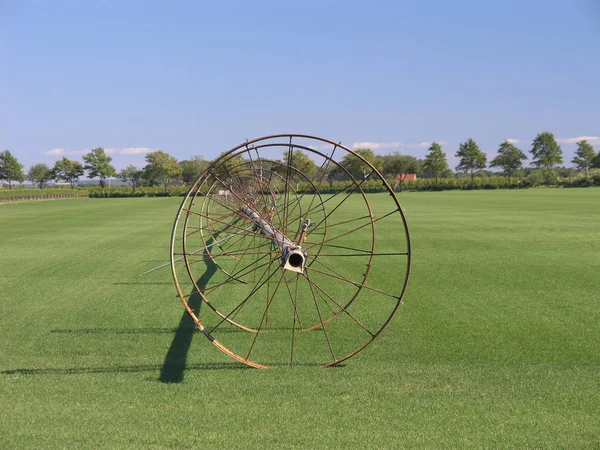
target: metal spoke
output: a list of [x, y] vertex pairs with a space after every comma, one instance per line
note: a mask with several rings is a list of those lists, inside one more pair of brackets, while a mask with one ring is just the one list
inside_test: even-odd
[[[258, 329], [258, 331], [254, 337], [246, 358], [249, 359], [252, 351], [255, 345], [257, 339], [262, 329], [263, 324], [267, 320], [269, 308], [281, 284], [282, 280], [284, 280], [285, 272], [282, 271], [282, 275], [280, 279], [275, 288], [271, 297], [267, 296], [267, 304], [261, 319]], [[270, 277], [273, 275], [269, 275], [269, 279]]]
[[318, 313], [319, 320], [322, 325], [322, 329], [333, 359], [335, 361], [337, 361], [332, 347], [331, 342], [321, 315], [320, 309], [313, 289], [313, 284], [310, 280], [307, 272], [306, 277], [309, 282], [309, 285], [316, 309]]
[[410, 254], [407, 252], [383, 253], [377, 253], [365, 252], [367, 253], [351, 254], [329, 254], [319, 253], [320, 258], [321, 257], [348, 257], [363, 256], [361, 257], [368, 256], [407, 256]]
[[[394, 295], [377, 289], [351, 280], [347, 278], [340, 275], [336, 276], [319, 270], [311, 266], [306, 269], [333, 278], [352, 284], [358, 287], [367, 289], [387, 296], [393, 298], [399, 298]], [[326, 267], [324, 264], [317, 260], [314, 261]], [[336, 273], [333, 269], [329, 268], [328, 269]]]
[[[317, 292], [324, 295], [337, 306], [341, 310], [336, 314], [332, 308], [329, 308], [333, 311], [336, 316], [342, 312], [349, 316], [352, 320], [364, 330], [372, 336], [376, 335], [368, 329], [348, 311], [346, 307], [341, 306], [338, 302], [336, 302], [334, 298], [318, 285], [312, 281], [307, 272], [306, 277], [311, 286], [313, 286], [318, 290]], [[329, 306], [326, 300], [321, 296], [324, 302]], [[321, 325], [321, 324], [311, 327], [313, 329]]]
[[[216, 325], [208, 332], [210, 334], [223, 323], [233, 314], [242, 307], [243, 307], [250, 298], [267, 282], [268, 282], [276, 272], [268, 276], [264, 281], [260, 282], [260, 281], [264, 275], [265, 271], [259, 280], [259, 284], [253, 288], [250, 294], [243, 299], [239, 304]], [[271, 263], [275, 260], [271, 260], [270, 263]]]
[[322, 241], [313, 245], [313, 246], [318, 245], [323, 245], [328, 242], [335, 240], [355, 232], [369, 225], [372, 225], [398, 211], [399, 210], [395, 210], [380, 217], [376, 219], [373, 219], [367, 223], [348, 231], [334, 237], [329, 238]]

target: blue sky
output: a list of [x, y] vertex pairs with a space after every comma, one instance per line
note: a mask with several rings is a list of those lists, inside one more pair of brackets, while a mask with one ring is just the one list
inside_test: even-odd
[[84, 151], [100, 146], [110, 149], [118, 170], [131, 163], [143, 167], [145, 151], [162, 149], [182, 160], [197, 154], [209, 159], [245, 140], [276, 133], [301, 133], [318, 135], [352, 147], [368, 145], [381, 155], [395, 150], [423, 158], [429, 141], [441, 141], [453, 167], [459, 143], [472, 136], [491, 158], [502, 140], [512, 139], [527, 152], [536, 133], [552, 131], [561, 144], [569, 166], [577, 139], [586, 136], [600, 151], [600, 0], [549, 1], [383, 1], [221, 2], [53, 1], [0, 0], [0, 147], [9, 149], [27, 166], [41, 161], [51, 164], [62, 155], [77, 160]]

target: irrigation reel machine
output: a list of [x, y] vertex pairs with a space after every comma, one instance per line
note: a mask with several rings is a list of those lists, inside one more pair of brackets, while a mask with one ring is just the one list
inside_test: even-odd
[[[202, 334], [224, 353], [245, 364], [258, 368], [286, 365], [333, 366], [358, 353], [377, 338], [390, 321], [401, 303], [409, 278], [411, 251], [408, 229], [402, 209], [391, 187], [377, 170], [358, 154], [339, 143], [308, 135], [285, 134], [265, 137], [245, 142], [225, 153], [211, 164], [191, 188], [180, 206], [173, 228], [171, 243], [171, 267], [178, 295]], [[354, 178], [348, 166], [356, 167], [363, 177]], [[367, 195], [370, 190], [385, 191], [376, 195]]]

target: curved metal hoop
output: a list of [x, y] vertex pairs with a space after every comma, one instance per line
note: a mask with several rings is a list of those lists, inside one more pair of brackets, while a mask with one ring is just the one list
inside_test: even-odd
[[[406, 219], [393, 189], [376, 168], [359, 154], [338, 143], [311, 135], [281, 134], [248, 141], [224, 153], [212, 163], [194, 184], [182, 202], [174, 222], [171, 243], [171, 266], [177, 292], [185, 308], [203, 334], [224, 353], [250, 366], [264, 368], [282, 364], [332, 366], [355, 355], [375, 340], [389, 323], [401, 304], [410, 277], [411, 247]], [[381, 251], [377, 246], [378, 233], [386, 243]]]

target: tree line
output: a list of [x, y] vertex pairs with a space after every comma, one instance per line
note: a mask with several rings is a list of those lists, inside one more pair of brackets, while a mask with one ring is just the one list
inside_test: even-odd
[[[31, 181], [41, 188], [51, 180], [67, 182], [73, 187], [85, 173], [91, 179], [98, 178], [103, 196], [107, 178], [117, 177], [132, 187], [134, 195], [137, 187], [163, 185], [166, 193], [169, 184], [193, 183], [212, 162], [198, 156], [179, 162], [176, 158], [161, 150], [145, 154], [146, 164], [142, 170], [130, 165], [118, 173], [112, 164], [112, 158], [101, 146], [82, 156], [83, 163], [63, 157], [50, 167], [43, 163], [33, 164], [25, 174], [22, 164], [7, 150], [0, 152], [0, 181], [5, 180], [11, 189], [13, 182]], [[357, 149], [356, 153], [367, 161], [387, 178], [403, 173], [414, 173], [423, 178], [435, 178], [436, 187], [440, 178], [455, 177], [448, 165], [446, 155], [438, 142], [432, 142], [424, 159], [395, 152], [384, 156], [375, 155], [371, 149]], [[544, 132], [537, 135], [531, 146], [532, 167], [542, 170], [545, 182], [549, 185], [556, 176], [556, 167], [563, 163], [562, 150], [552, 133]], [[475, 175], [488, 167], [487, 156], [473, 139], [469, 138], [460, 144], [455, 156], [460, 160], [455, 169], [462, 176], [470, 176], [473, 187]], [[489, 162], [489, 168], [500, 168], [508, 179], [509, 187], [517, 171], [523, 169], [523, 162], [528, 159], [524, 152], [512, 143], [505, 141], [499, 145], [497, 156]], [[348, 173], [360, 179], [367, 179], [371, 174], [369, 165], [348, 153], [337, 166], [329, 168], [324, 177], [331, 184], [348, 178]], [[600, 152], [596, 153], [592, 145], [583, 139], [577, 143], [577, 149], [572, 162], [577, 170], [582, 171], [587, 180], [590, 168], [600, 168]], [[301, 151], [294, 151], [292, 155], [285, 153], [274, 167], [290, 164], [308, 177], [314, 176], [318, 168], [312, 159]], [[226, 164], [232, 167], [241, 163], [241, 157], [234, 157]]]
[[[455, 155], [460, 160], [455, 169], [458, 173], [470, 175], [472, 186], [477, 172], [482, 171], [487, 167], [502, 169], [504, 175], [508, 177], [509, 187], [517, 171], [524, 169], [523, 162], [528, 159], [524, 152], [512, 143], [506, 140], [499, 145], [497, 156], [491, 160], [488, 166], [487, 156], [473, 139], [469, 139], [459, 144], [459, 148]], [[395, 154], [377, 157], [368, 149], [363, 150], [361, 156], [366, 157], [386, 174], [391, 172], [402, 173], [415, 173], [425, 178], [435, 178], [437, 184], [439, 177], [451, 177], [455, 175], [449, 167], [444, 153], [440, 144], [433, 142], [429, 148], [424, 160], [420, 160], [411, 156]], [[560, 146], [551, 132], [544, 132], [537, 135], [532, 143], [530, 151], [532, 159], [531, 166], [542, 171], [546, 184], [550, 184], [557, 177], [556, 169], [563, 161], [563, 154]], [[577, 144], [577, 149], [572, 162], [577, 170], [582, 171], [587, 180], [590, 168], [600, 168], [600, 151], [596, 153], [592, 145], [585, 140], [580, 140]]]
[[8, 182], [10, 189], [15, 181], [22, 183], [25, 179], [38, 185], [41, 190], [48, 181], [67, 182], [73, 189], [80, 178], [86, 174], [91, 179], [97, 178], [103, 194], [107, 178], [117, 177], [131, 185], [134, 189], [140, 185], [155, 186], [163, 184], [166, 190], [169, 183], [181, 178], [184, 173], [189, 173], [191, 165], [196, 165], [204, 160], [198, 157], [179, 163], [176, 158], [160, 150], [146, 154], [146, 165], [141, 171], [131, 164], [118, 173], [111, 163], [113, 159], [101, 146], [82, 156], [83, 163], [63, 157], [55, 162], [53, 168], [43, 163], [33, 164], [25, 174], [22, 164], [7, 150], [0, 153], [0, 181], [4, 180]]

